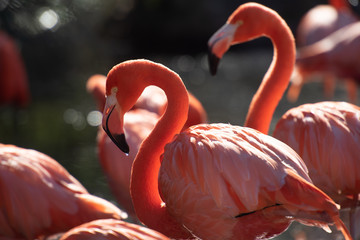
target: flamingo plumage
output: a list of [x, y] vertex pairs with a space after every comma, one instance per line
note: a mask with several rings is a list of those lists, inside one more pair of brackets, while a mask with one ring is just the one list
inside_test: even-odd
[[[356, 102], [356, 95], [357, 87], [355, 83], [357, 81], [348, 76], [342, 76], [329, 71], [332, 66], [322, 69], [312, 67], [311, 64], [303, 64], [302, 56], [304, 51], [303, 49], [323, 39], [327, 39], [331, 40], [331, 38], [326, 38], [336, 31], [348, 25], [359, 21], [359, 17], [354, 14], [347, 0], [329, 0], [329, 4], [324, 4], [318, 5], [308, 11], [301, 19], [297, 29], [296, 40], [299, 51], [299, 58], [296, 65], [292, 81], [287, 95], [289, 100], [296, 101], [303, 85], [312, 79], [311, 76], [315, 74], [321, 75], [323, 81], [324, 89], [326, 96], [330, 98], [332, 96], [334, 88], [335, 78], [345, 78], [344, 82], [346, 83], [349, 98], [352, 103]], [[319, 45], [314, 45], [314, 47], [306, 51], [314, 51], [314, 48], [321, 46]], [[351, 35], [347, 34], [345, 38], [351, 39]], [[327, 66], [326, 65], [330, 63], [324, 62], [320, 64]]]
[[[171, 238], [232, 239], [244, 239], [267, 238], [283, 233], [293, 220], [326, 228], [328, 224], [335, 223], [349, 240], [347, 230], [340, 219], [336, 204], [325, 194], [311, 183], [306, 167], [301, 159], [290, 147], [279, 141], [256, 130], [227, 124], [202, 124], [191, 127], [182, 132], [188, 110], [188, 93], [179, 76], [174, 72], [160, 64], [145, 60], [133, 60], [117, 64], [107, 75], [106, 90], [107, 97], [103, 117], [103, 128], [122, 151], [126, 152], [130, 150], [122, 127], [124, 123], [124, 114], [133, 107], [145, 87], [155, 85], [164, 90], [168, 100], [168, 105], [165, 112], [149, 135], [142, 143], [133, 164], [130, 188], [135, 210], [138, 217], [145, 225], [162, 233]], [[255, 14], [257, 19], [263, 14], [277, 17], [276, 13], [258, 4], [251, 3], [242, 5], [239, 9], [240, 15], [249, 17]], [[111, 124], [118, 121], [119, 125]]]
[[281, 118], [276, 125], [273, 136], [286, 143], [296, 151], [302, 158], [306, 164], [309, 170], [309, 174], [315, 185], [321, 189], [344, 208], [350, 207], [350, 230], [355, 237], [356, 221], [354, 217], [355, 209], [358, 206], [360, 190], [360, 170], [358, 161], [360, 152], [358, 147], [360, 143], [360, 109], [358, 106], [344, 102], [320, 102], [312, 104], [305, 104], [287, 111]]
[[302, 48], [298, 50], [298, 54], [296, 62], [296, 70], [300, 76], [305, 76], [317, 72], [330, 74], [335, 77], [344, 79], [349, 86], [348, 90], [351, 102], [356, 103], [356, 93], [360, 78], [359, 53], [358, 49], [360, 48], [360, 21], [357, 22], [349, 24], [315, 43]]
[[[273, 135], [294, 148], [310, 168], [310, 176], [313, 180], [314, 184], [327, 193], [337, 201], [340, 197], [343, 202], [347, 195], [357, 195], [357, 188], [358, 174], [350, 174], [357, 169], [356, 163], [357, 157], [355, 146], [359, 144], [359, 108], [353, 104], [330, 102], [325, 102], [314, 104], [309, 104], [288, 111], [279, 122]], [[288, 84], [294, 65], [294, 61], [286, 57], [294, 58], [294, 45], [289, 44], [290, 48], [284, 48], [285, 37], [278, 34], [273, 36], [269, 33], [264, 35], [271, 37], [274, 45], [274, 59], [259, 88], [252, 100], [246, 119], [245, 126], [253, 128], [267, 134], [273, 113]], [[219, 60], [231, 45], [246, 41], [241, 33], [243, 24], [238, 26], [232, 26], [236, 15], [236, 11], [229, 19], [226, 25], [210, 38], [209, 43], [211, 53], [210, 62], [213, 72], [215, 72]], [[344, 168], [352, 168], [348, 176], [343, 177]], [[268, 26], [268, 31], [271, 32], [271, 26]], [[339, 173], [343, 179], [339, 181]], [[352, 188], [351, 193], [348, 188]]]
[[99, 240], [163, 240], [171, 240], [165, 236], [148, 228], [138, 225], [114, 219], [103, 219], [99, 220], [95, 220], [87, 223], [85, 223], [70, 230], [61, 236], [60, 240], [90, 240], [94, 239]]
[[34, 150], [21, 148], [13, 145], [8, 145], [0, 144], [0, 179], [1, 193], [0, 202], [0, 235], [9, 239], [18, 238], [31, 240], [40, 237], [44, 237], [66, 231], [83, 223], [97, 219], [108, 218], [120, 219], [126, 216], [116, 206], [105, 200], [88, 193], [86, 189], [55, 160], [44, 154]]
[[[153, 86], [148, 86], [142, 93], [132, 110], [126, 113], [125, 117], [124, 126], [126, 133], [127, 141], [132, 151], [128, 154], [124, 154], [112, 141], [100, 127], [98, 133], [97, 140], [99, 160], [108, 180], [110, 188], [117, 201], [127, 212], [132, 218], [136, 218], [129, 190], [130, 182], [131, 167], [142, 141], [145, 139], [154, 127], [160, 116], [165, 111], [167, 104], [166, 94], [160, 88]], [[99, 111], [103, 111], [105, 102], [105, 89], [106, 75], [97, 74], [90, 77], [87, 82], [87, 91], [92, 94], [97, 103]], [[184, 128], [207, 121], [207, 114], [200, 102], [196, 97], [189, 93], [189, 101], [191, 102], [189, 108], [189, 116]], [[117, 122], [112, 124], [118, 124]]]
[[30, 92], [28, 84], [28, 80], [26, 71], [23, 60], [20, 53], [18, 48], [14, 40], [5, 32], [0, 30], [0, 93], [0, 105], [13, 105], [17, 107], [24, 107], [29, 104], [30, 100]]

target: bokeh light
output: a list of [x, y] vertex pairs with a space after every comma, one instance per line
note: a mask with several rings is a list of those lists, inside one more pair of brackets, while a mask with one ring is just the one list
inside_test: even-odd
[[46, 8], [42, 9], [40, 9], [39, 12], [38, 20], [40, 24], [41, 27], [46, 30], [49, 29], [49, 30], [54, 28], [58, 25], [59, 21], [59, 16], [54, 10]]

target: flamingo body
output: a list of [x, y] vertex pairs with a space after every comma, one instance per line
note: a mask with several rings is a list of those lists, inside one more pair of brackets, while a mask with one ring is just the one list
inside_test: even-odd
[[[304, 83], [308, 82], [311, 79], [310, 76], [315, 74], [319, 74], [323, 77], [324, 89], [327, 96], [331, 96], [332, 94], [335, 77], [340, 78], [344, 78], [347, 82], [350, 100], [355, 102], [355, 96], [356, 88], [353, 83], [358, 79], [354, 77], [336, 73], [331, 70], [334, 67], [338, 69], [348, 69], [344, 66], [336, 66], [336, 64], [325, 61], [319, 63], [317, 67], [312, 67], [313, 61], [308, 64], [303, 64], [308, 59], [302, 60], [301, 53], [308, 50], [309, 54], [313, 50], [315, 55], [317, 51], [317, 48], [321, 48], [320, 44], [317, 44], [307, 50], [303, 50], [303, 49], [324, 39], [328, 39], [326, 44], [329, 44], [329, 41], [337, 41], [330, 38], [331, 34], [341, 29], [350, 24], [356, 23], [360, 20], [352, 11], [347, 1], [342, 0], [338, 1], [330, 1], [330, 5], [318, 5], [307, 12], [302, 18], [297, 29], [297, 44], [299, 51], [299, 57], [297, 60], [293, 78], [288, 93], [288, 98], [292, 101], [296, 101]], [[349, 38], [349, 42], [352, 37], [347, 33], [341, 32], [344, 38]], [[349, 58], [347, 62], [356, 61], [356, 58]], [[344, 61], [347, 57], [338, 55], [336, 58], [342, 57]], [[348, 50], [344, 49], [343, 52], [350, 54]], [[344, 42], [337, 47], [343, 47]]]
[[[167, 101], [166, 96], [163, 90], [155, 86], [149, 86], [145, 88], [145, 89], [134, 106], [134, 108], [140, 108], [145, 109], [151, 112], [157, 113], [160, 117], [165, 111], [167, 106]], [[188, 92], [189, 102], [189, 108], [187, 121], [182, 129], [184, 130], [191, 126], [202, 123], [207, 123], [207, 114], [204, 108], [201, 103], [192, 93]]]
[[343, 7], [339, 9], [331, 5], [318, 5], [308, 11], [302, 18], [298, 26], [297, 31], [296, 38], [298, 47], [301, 47], [312, 44], [322, 39], [337, 30], [351, 23], [353, 23], [359, 20], [352, 12], [349, 6]]
[[100, 220], [95, 220], [91, 222], [83, 224], [72, 229], [64, 234], [59, 240], [89, 240], [93, 239], [100, 240], [164, 240], [171, 240], [163, 235], [153, 230], [137, 225], [118, 220], [112, 219], [102, 219]]
[[[174, 141], [168, 144], [165, 148], [159, 175], [159, 186], [162, 198], [166, 204], [168, 211], [196, 235], [202, 239], [256, 239], [262, 237], [270, 238], [283, 232], [299, 212], [311, 215], [322, 214], [329, 210], [329, 220], [332, 214], [336, 215], [337, 210], [332, 200], [312, 185], [306, 167], [300, 157], [287, 145], [255, 130], [226, 124], [213, 124], [209, 125], [197, 125], [179, 134]], [[292, 188], [293, 194], [287, 195]], [[292, 179], [294, 175], [298, 176], [296, 180]], [[294, 217], [287, 219], [286, 215]], [[317, 202], [322, 204], [309, 204]]]
[[118, 208], [105, 200], [89, 194], [84, 187], [59, 164], [54, 160], [46, 155], [34, 150], [25, 149], [10, 145], [0, 145], [0, 181], [1, 191], [0, 204], [1, 208], [0, 215], [0, 235], [12, 238], [17, 238], [34, 239], [37, 237], [49, 235], [68, 230], [76, 226], [89, 221], [102, 218], [115, 218], [120, 219], [123, 214]]
[[[144, 89], [144, 90], [138, 100], [134, 106], [134, 108], [146, 109], [147, 110], [151, 112], [153, 112], [159, 115], [162, 115], [167, 104], [167, 100], [164, 91], [159, 88], [155, 86], [149, 86]], [[104, 90], [105, 92], [105, 87]]]
[[310, 176], [316, 186], [317, 186], [339, 203], [345, 200], [347, 195], [356, 195], [360, 193], [360, 167], [358, 163], [358, 158], [360, 151], [358, 147], [360, 143], [360, 108], [354, 105], [343, 102], [320, 102], [313, 104], [305, 104], [287, 111], [278, 122], [273, 134], [276, 138], [286, 143], [296, 151], [302, 158], [308, 167]]
[[329, 72], [339, 77], [346, 78], [353, 78], [358, 84], [360, 80], [359, 59], [360, 59], [358, 50], [360, 46], [360, 22], [355, 22], [357, 23], [350, 24], [338, 30], [327, 37], [309, 46], [300, 50], [297, 60], [297, 65], [298, 71], [306, 74], [309, 72], [317, 71], [322, 72]]

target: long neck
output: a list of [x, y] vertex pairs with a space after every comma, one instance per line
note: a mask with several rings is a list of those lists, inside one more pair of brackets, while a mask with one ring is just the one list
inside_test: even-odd
[[186, 89], [179, 77], [175, 77], [171, 75], [164, 76], [155, 72], [150, 76], [148, 76], [148, 85], [154, 85], [162, 88], [167, 96], [168, 102], [168, 106], [164, 114], [148, 137], [143, 142], [135, 159], [133, 164], [130, 188], [134, 206], [137, 216], [145, 225], [162, 233], [170, 237], [177, 238], [188, 238], [192, 235], [186, 230], [173, 218], [169, 214], [160, 196], [158, 186], [158, 175], [161, 163], [160, 160], [166, 144], [170, 142], [177, 133], [179, 133], [187, 119], [188, 103], [188, 97]]
[[268, 132], [273, 114], [288, 85], [293, 69], [295, 61], [295, 43], [291, 31], [283, 20], [279, 19], [278, 21], [272, 21], [272, 27], [270, 26], [266, 28], [268, 32], [264, 34], [271, 39], [274, 47], [274, 56], [271, 64], [251, 102], [245, 123], [245, 126], [253, 128], [267, 134]]

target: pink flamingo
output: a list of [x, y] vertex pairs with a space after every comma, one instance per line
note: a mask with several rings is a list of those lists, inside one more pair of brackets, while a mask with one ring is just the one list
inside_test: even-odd
[[64, 234], [59, 240], [85, 240], [89, 239], [106, 240], [166, 240], [171, 240], [163, 235], [155, 231], [148, 228], [118, 220], [112, 219], [102, 219], [100, 220], [95, 220], [91, 222], [83, 224], [72, 229]]
[[24, 64], [22, 58], [16, 45], [11, 37], [3, 31], [0, 31], [0, 66], [1, 64], [0, 73], [0, 104], [13, 104], [18, 107], [25, 107], [29, 103], [30, 99], [30, 95], [27, 76]]
[[66, 231], [83, 223], [97, 219], [108, 218], [113, 218], [120, 219], [125, 215], [118, 208], [105, 200], [89, 194], [85, 188], [58, 163], [53, 159], [46, 155], [34, 150], [25, 149], [11, 145], [6, 145], [0, 144], [0, 184], [1, 188], [0, 195], [0, 236], [8, 238], [34, 239]]
[[[148, 86], [143, 92], [132, 110], [126, 113], [125, 118], [124, 125], [127, 135], [127, 141], [132, 150], [129, 154], [124, 154], [112, 141], [100, 127], [97, 138], [99, 159], [104, 172], [106, 173], [110, 188], [117, 201], [127, 212], [132, 218], [136, 218], [129, 190], [130, 182], [131, 167], [141, 143], [148, 135], [154, 127], [160, 116], [165, 111], [167, 104], [166, 96], [160, 88], [153, 86]], [[103, 112], [105, 101], [105, 88], [106, 76], [97, 74], [90, 77], [87, 82], [87, 91], [93, 95], [97, 103], [99, 110]], [[189, 107], [189, 116], [184, 128], [207, 121], [207, 114], [200, 102], [191, 94], [189, 94], [189, 100], [191, 103]]]
[[[356, 147], [360, 140], [359, 129], [360, 123], [358, 107], [348, 103], [324, 102], [315, 104], [308, 104], [288, 111], [279, 122], [274, 132], [274, 136], [285, 142], [301, 156], [309, 168], [314, 184], [320, 188], [344, 206], [349, 194], [355, 200], [359, 192], [359, 175], [356, 170], [358, 167], [356, 163], [359, 152]], [[285, 43], [285, 37], [277, 33], [272, 37], [270, 27], [265, 35], [271, 37], [274, 44], [274, 59], [251, 103], [246, 120], [245, 126], [253, 128], [267, 134], [273, 113], [289, 82], [293, 67], [294, 47]], [[219, 60], [232, 44], [242, 43], [247, 40], [244, 34], [243, 23], [236, 26], [233, 22], [237, 20], [235, 12], [229, 19], [226, 25], [213, 35], [209, 40], [210, 50], [213, 55], [209, 58], [212, 71], [216, 72]], [[350, 172], [345, 177], [343, 172]], [[288, 41], [293, 41], [290, 37]]]
[[360, 75], [359, 53], [360, 43], [360, 21], [348, 25], [336, 31], [319, 41], [303, 48], [299, 49], [296, 64], [296, 69], [300, 76], [306, 76], [315, 72], [323, 73], [324, 72], [340, 78], [345, 79], [346, 83], [351, 87], [348, 87], [349, 95], [351, 101], [356, 103], [356, 94], [357, 84], [359, 83]]
[[273, 133], [274, 137], [286, 143], [296, 151], [302, 158], [306, 164], [309, 170], [309, 174], [315, 185], [321, 189], [344, 208], [350, 207], [350, 230], [354, 238], [355, 235], [356, 225], [355, 210], [359, 201], [358, 195], [360, 194], [360, 167], [358, 163], [358, 158], [360, 151], [358, 147], [360, 143], [360, 108], [352, 104], [344, 102], [320, 102], [313, 104], [305, 104], [287, 111], [278, 122]]
[[[195, 236], [204, 239], [250, 239], [272, 237], [284, 231], [294, 219], [303, 223], [327, 228], [327, 224], [334, 224], [342, 231], [347, 239], [351, 239], [346, 228], [340, 219], [336, 205], [329, 197], [311, 183], [306, 167], [298, 155], [289, 147], [276, 139], [252, 129], [226, 124], [202, 124], [191, 127], [180, 133], [185, 123], [188, 110], [188, 93], [179, 76], [174, 72], [162, 65], [145, 60], [134, 60], [124, 62], [114, 67], [108, 74], [106, 85], [106, 102], [103, 117], [103, 128], [120, 149], [128, 154], [129, 150], [123, 128], [124, 114], [133, 107], [145, 87], [155, 85], [164, 90], [168, 100], [168, 105], [165, 112], [149, 135], [142, 143], [133, 164], [130, 188], [135, 210], [138, 217], [145, 225], [172, 238], [191, 238]], [[265, 20], [281, 21], [276, 13], [258, 4], [251, 3], [242, 5], [238, 11], [240, 17], [247, 19], [255, 18], [261, 22]], [[245, 32], [252, 27], [244, 24]], [[118, 125], [112, 124], [118, 120]]]
[[[329, 4], [325, 4], [319, 5], [309, 10], [302, 18], [297, 29], [296, 41], [300, 52], [307, 46], [311, 45], [327, 37], [334, 32], [348, 25], [359, 21], [359, 18], [353, 12], [347, 0], [329, 0]], [[335, 78], [337, 75], [326, 70], [322, 71], [312, 68], [310, 64], [303, 66], [301, 58], [300, 56], [297, 63], [288, 93], [288, 99], [292, 101], [296, 101], [303, 85], [310, 80], [310, 75], [320, 73], [324, 78], [324, 87], [325, 93], [329, 98], [333, 94]], [[356, 100], [356, 89], [357, 87], [353, 79], [347, 79], [345, 82], [348, 90], [350, 101], [355, 102]], [[328, 63], [321, 63], [325, 65]]]

